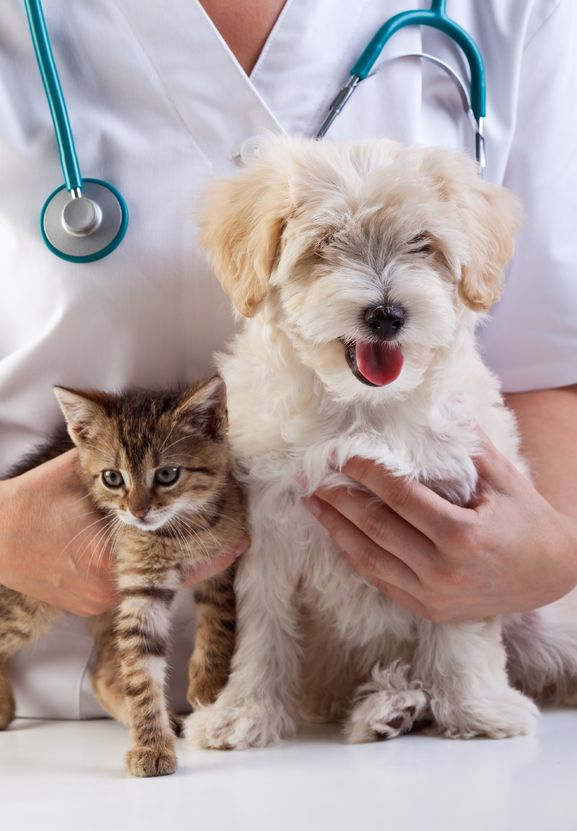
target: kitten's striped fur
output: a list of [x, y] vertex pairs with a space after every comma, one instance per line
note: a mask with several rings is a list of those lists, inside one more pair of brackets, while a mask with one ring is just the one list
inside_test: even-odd
[[[131, 727], [133, 746], [126, 759], [130, 772], [140, 777], [172, 773], [176, 768], [174, 733], [179, 721], [166, 710], [164, 688], [171, 603], [186, 571], [192, 566], [234, 548], [246, 530], [242, 494], [231, 473], [226, 428], [225, 384], [217, 377], [182, 392], [127, 391], [118, 395], [93, 391], [55, 390], [68, 424], [69, 439], [62, 431], [47, 445], [22, 461], [9, 475], [17, 475], [77, 445], [79, 449], [79, 473], [97, 506], [118, 525], [115, 547], [117, 584], [121, 600], [115, 612], [95, 618], [94, 632], [98, 647], [93, 674], [93, 688], [106, 710]], [[190, 665], [189, 699], [192, 705], [210, 703], [227, 680], [234, 644], [235, 629], [234, 566], [196, 587], [197, 633]], [[7, 658], [48, 627], [59, 611], [48, 605], [0, 585], [0, 729], [6, 728], [14, 716], [14, 704], [7, 673]], [[157, 472], [179, 469], [178, 479], [167, 487], [150, 478]], [[104, 470], [122, 474], [122, 486], [111, 488], [101, 479]]]

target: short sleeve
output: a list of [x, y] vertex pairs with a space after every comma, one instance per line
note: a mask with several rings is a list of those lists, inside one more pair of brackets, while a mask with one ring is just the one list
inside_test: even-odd
[[525, 45], [518, 86], [517, 119], [504, 182], [522, 201], [524, 220], [515, 255], [508, 274], [506, 290], [488, 325], [481, 333], [481, 341], [486, 360], [502, 379], [505, 391], [511, 392], [562, 386], [577, 383], [577, 4], [572, 0], [560, 0]]

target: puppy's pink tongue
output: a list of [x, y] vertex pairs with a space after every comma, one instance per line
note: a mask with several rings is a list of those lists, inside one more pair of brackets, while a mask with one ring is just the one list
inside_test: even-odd
[[355, 355], [358, 368], [363, 377], [371, 383], [377, 386], [382, 386], [392, 383], [399, 375], [402, 369], [404, 360], [401, 350], [390, 346], [385, 342], [379, 342], [357, 341], [355, 347]]

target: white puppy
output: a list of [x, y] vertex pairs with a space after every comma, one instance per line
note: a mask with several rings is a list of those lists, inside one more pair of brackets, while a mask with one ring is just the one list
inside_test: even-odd
[[[474, 334], [476, 322], [500, 295], [503, 271], [512, 252], [518, 212], [512, 195], [479, 179], [474, 164], [462, 156], [439, 150], [403, 147], [388, 141], [340, 144], [274, 138], [261, 159], [235, 177], [214, 183], [203, 206], [202, 243], [212, 256], [216, 272], [238, 311], [250, 319], [219, 366], [228, 387], [230, 436], [240, 475], [249, 489], [252, 547], [240, 564], [237, 582], [238, 642], [229, 683], [214, 705], [197, 711], [188, 720], [187, 735], [203, 747], [234, 748], [265, 745], [293, 733], [297, 706], [318, 718], [344, 718], [346, 737], [355, 742], [395, 736], [431, 715], [444, 735], [502, 737], [528, 733], [538, 711], [531, 700], [509, 684], [500, 618], [454, 625], [433, 623], [408, 612], [359, 579], [301, 503], [303, 474], [310, 487], [344, 481], [337, 468], [354, 454], [378, 461], [400, 476], [416, 477], [453, 501], [466, 505], [476, 488], [476, 423], [480, 424], [500, 450], [522, 470], [515, 420], [502, 404], [498, 384], [478, 355]], [[553, 680], [577, 678], [577, 626], [555, 605], [552, 613], [561, 636], [543, 635], [547, 611], [509, 619], [515, 677], [536, 695]]]

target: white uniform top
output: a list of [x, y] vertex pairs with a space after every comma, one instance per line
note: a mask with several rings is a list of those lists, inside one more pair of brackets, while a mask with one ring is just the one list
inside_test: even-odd
[[[53, 132], [21, 0], [2, 0], [0, 34], [0, 469], [5, 469], [52, 429], [60, 417], [51, 390], [53, 384], [115, 388], [128, 384], [163, 385], [192, 380], [210, 371], [212, 352], [222, 347], [232, 327], [229, 303], [195, 247], [194, 198], [211, 175], [235, 171], [234, 157], [246, 139], [272, 129], [311, 137], [360, 51], [383, 21], [395, 13], [429, 3], [410, 0], [288, 0], [251, 76], [247, 78], [203, 10], [194, 0], [171, 0], [164, 4], [134, 0], [45, 0], [45, 10], [84, 175], [108, 180], [120, 188], [130, 208], [130, 225], [124, 242], [111, 256], [91, 264], [72, 264], [56, 258], [45, 248], [39, 232], [39, 213], [46, 196], [62, 182]], [[475, 38], [487, 63], [487, 178], [510, 186], [525, 202], [525, 229], [509, 276], [506, 294], [482, 338], [488, 359], [510, 391], [577, 383], [577, 106], [577, 4], [571, 0], [450, 0], [447, 11]], [[456, 90], [442, 72], [418, 61], [384, 61], [392, 56], [424, 49], [445, 59], [465, 73], [462, 56], [444, 34], [412, 27], [393, 37], [374, 76], [364, 81], [328, 136], [333, 139], [385, 136], [406, 142], [469, 148], [472, 141]], [[12, 660], [19, 715], [83, 717], [100, 713], [85, 677], [92, 646], [85, 622], [67, 615], [50, 635]], [[189, 647], [192, 625], [183, 618], [177, 628]]]

